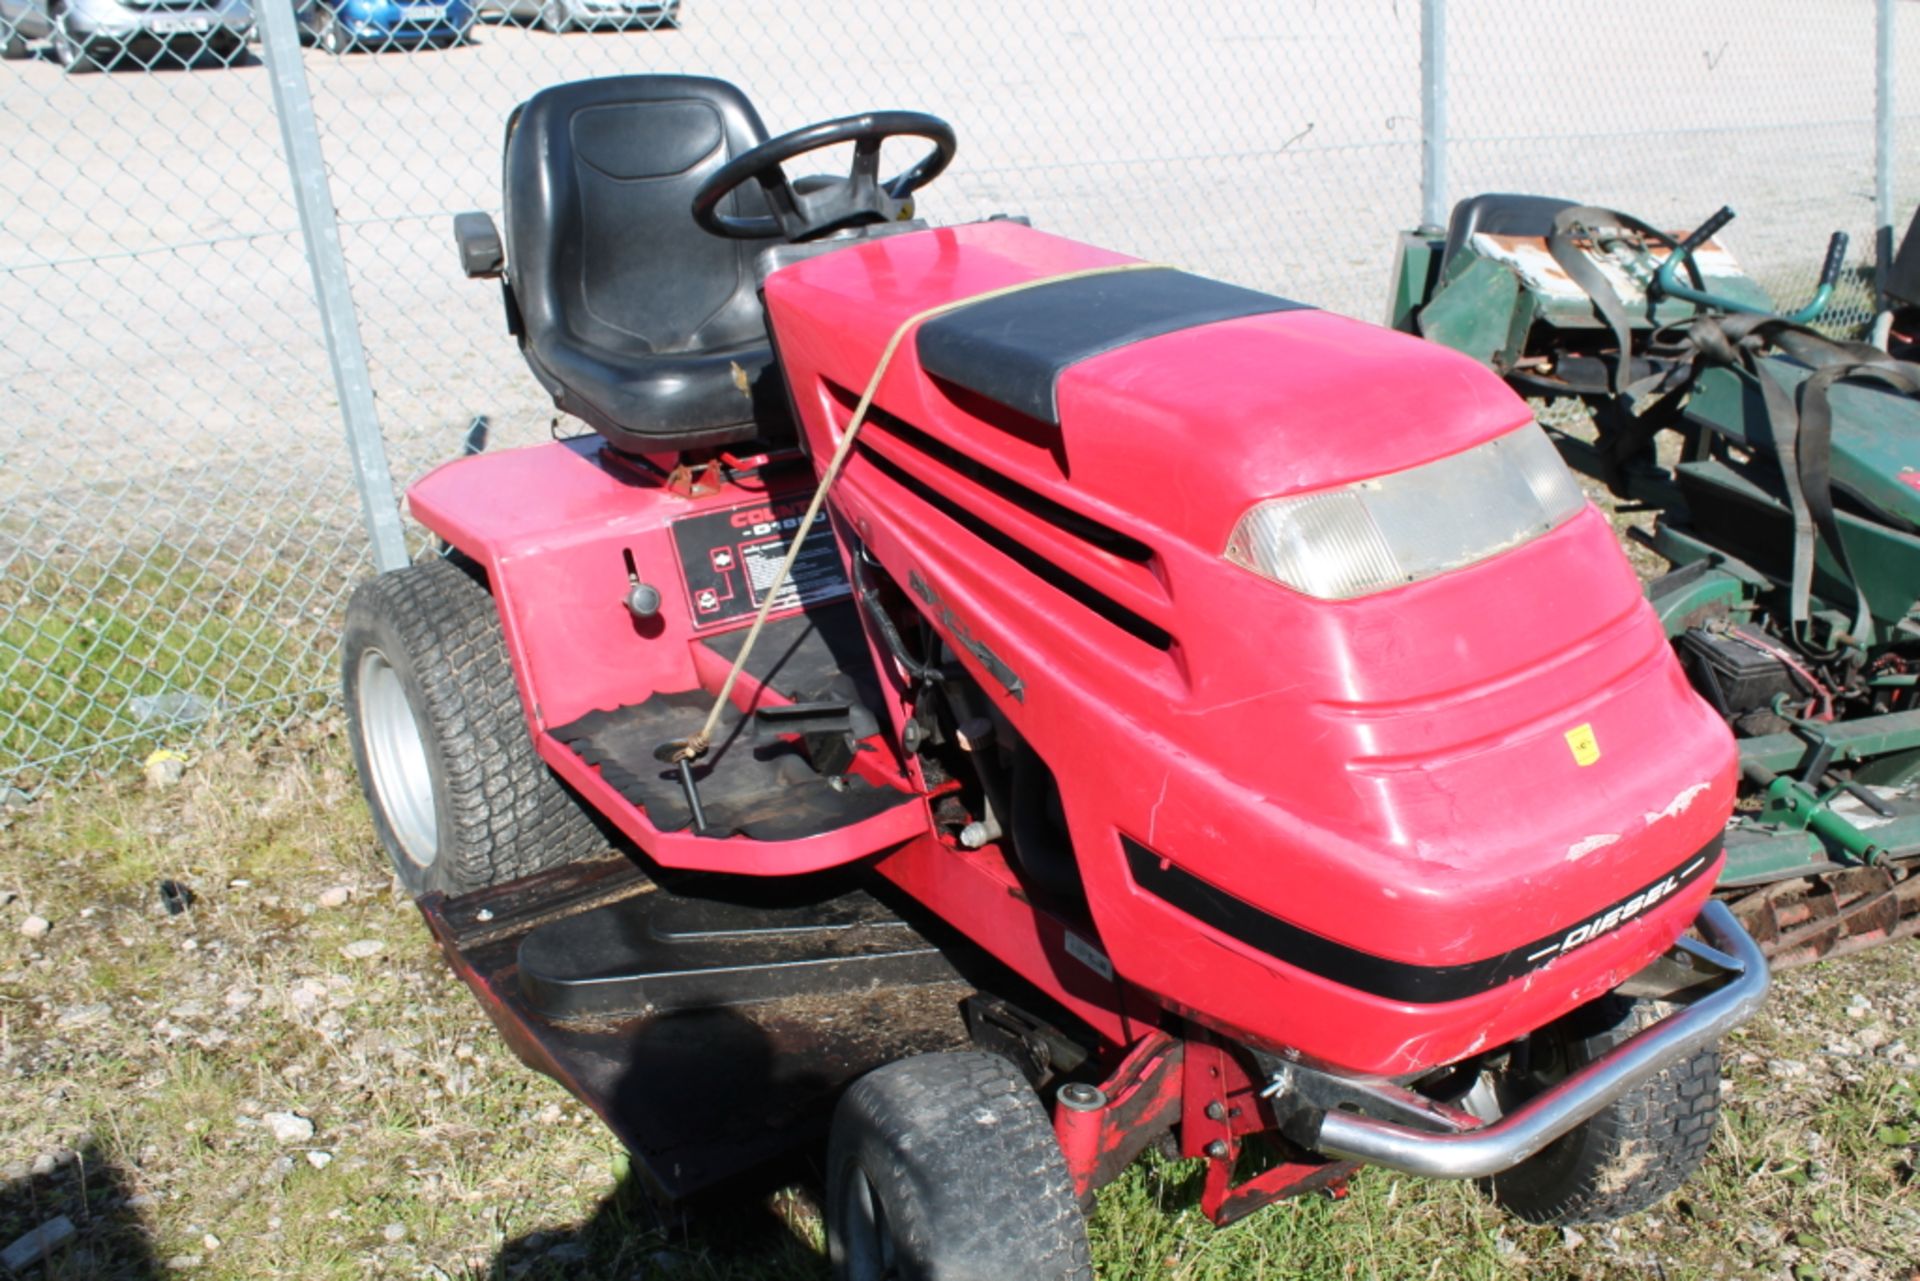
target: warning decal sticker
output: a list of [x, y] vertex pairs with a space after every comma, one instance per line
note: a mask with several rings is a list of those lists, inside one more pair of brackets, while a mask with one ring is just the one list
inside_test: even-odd
[[[809, 495], [802, 494], [710, 511], [675, 521], [672, 530], [694, 626], [706, 627], [752, 615], [776, 575], [807, 507]], [[776, 613], [843, 597], [851, 593], [825, 510], [817, 515], [789, 577], [773, 607]]]

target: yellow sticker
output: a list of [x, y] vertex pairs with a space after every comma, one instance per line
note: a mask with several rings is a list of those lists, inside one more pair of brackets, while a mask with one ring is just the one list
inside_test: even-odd
[[1566, 732], [1564, 737], [1577, 764], [1582, 767], [1589, 766], [1597, 761], [1601, 754], [1597, 739], [1590, 724], [1582, 724]]

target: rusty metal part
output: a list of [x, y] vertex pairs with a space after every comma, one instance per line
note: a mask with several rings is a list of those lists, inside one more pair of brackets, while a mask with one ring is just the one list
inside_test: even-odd
[[670, 473], [667, 480], [668, 490], [682, 497], [699, 498], [721, 492], [725, 487], [723, 467], [718, 459], [708, 459], [704, 461], [682, 461]]
[[1844, 869], [1725, 893], [1723, 897], [1776, 971], [1848, 954], [1900, 939], [1920, 936], [1920, 865], [1910, 861]]
[[1054, 1124], [1079, 1196], [1086, 1201], [1094, 1191], [1119, 1175], [1145, 1148], [1172, 1129], [1180, 1114], [1184, 1043], [1160, 1033], [1151, 1033], [1140, 1041], [1098, 1089], [1102, 1102], [1090, 1108], [1069, 1103], [1063, 1088], [1061, 1099], [1069, 1105], [1055, 1111]]
[[[1176, 1154], [1207, 1161], [1200, 1209], [1221, 1227], [1276, 1201], [1317, 1191], [1343, 1196], [1346, 1180], [1358, 1167], [1358, 1162], [1325, 1159], [1301, 1152], [1272, 1130], [1273, 1116], [1258, 1095], [1259, 1080], [1234, 1051], [1202, 1033], [1183, 1041], [1156, 1031], [1144, 1037], [1098, 1088], [1076, 1083], [1061, 1087], [1054, 1115], [1055, 1130], [1082, 1203], [1090, 1206], [1093, 1191], [1118, 1176], [1144, 1148], [1177, 1132]], [[1251, 1142], [1260, 1144], [1266, 1167], [1236, 1183], [1242, 1150]]]

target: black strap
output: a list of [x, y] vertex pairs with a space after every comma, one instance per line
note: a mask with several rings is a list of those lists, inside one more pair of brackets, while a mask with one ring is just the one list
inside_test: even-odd
[[[1806, 645], [1805, 626], [1809, 619], [1817, 537], [1824, 539], [1856, 600], [1851, 640], [1863, 646], [1873, 644], [1875, 630], [1865, 594], [1852, 570], [1833, 501], [1831, 477], [1831, 388], [1839, 382], [1877, 380], [1907, 395], [1920, 395], [1920, 366], [1898, 361], [1868, 344], [1836, 339], [1772, 315], [1700, 316], [1682, 325], [1681, 345], [1690, 350], [1696, 364], [1738, 366], [1760, 384], [1771, 443], [1782, 473], [1795, 526], [1789, 616], [1797, 639]], [[1775, 350], [1814, 371], [1791, 393], [1761, 367], [1762, 357]]]
[[[1856, 597], [1856, 613], [1852, 640], [1864, 647], [1874, 642], [1874, 627], [1865, 594], [1852, 571], [1832, 500], [1830, 469], [1831, 447], [1831, 388], [1842, 382], [1879, 381], [1908, 396], [1920, 395], [1920, 367], [1895, 361], [1881, 354], [1877, 360], [1835, 363], [1816, 370], [1799, 388], [1799, 444], [1798, 457], [1801, 489], [1810, 511]], [[1805, 612], [1811, 577], [1811, 563], [1803, 566], [1796, 560], [1794, 590], [1798, 608]]]
[[[1617, 292], [1575, 241], [1586, 238], [1597, 246], [1608, 232], [1634, 233], [1647, 242], [1666, 246], [1670, 253], [1677, 245], [1671, 236], [1634, 217], [1601, 207], [1575, 206], [1557, 212], [1547, 242], [1549, 252], [1574, 283], [1580, 286], [1613, 333], [1618, 353], [1609, 383], [1615, 395], [1632, 395], [1632, 319]], [[1704, 287], [1697, 266], [1690, 255], [1683, 264], [1697, 287]]]
[[[1874, 643], [1874, 625], [1865, 594], [1852, 570], [1833, 501], [1831, 477], [1831, 389], [1840, 382], [1879, 381], [1907, 395], [1920, 395], [1920, 366], [1897, 360], [1869, 344], [1836, 339], [1773, 315], [1699, 315], [1655, 330], [1643, 345], [1655, 367], [1645, 379], [1633, 380], [1632, 319], [1615, 289], [1575, 242], [1583, 238], [1597, 244], [1611, 230], [1636, 233], [1647, 243], [1677, 248], [1674, 238], [1633, 217], [1599, 207], [1578, 206], [1557, 213], [1548, 241], [1549, 252], [1572, 280], [1584, 290], [1612, 332], [1619, 352], [1609, 380], [1613, 394], [1624, 400], [1654, 392], [1668, 392], [1647, 427], [1615, 446], [1625, 450], [1647, 439], [1690, 390], [1701, 366], [1732, 366], [1744, 370], [1761, 386], [1771, 444], [1782, 472], [1794, 523], [1794, 546], [1790, 587], [1790, 618], [1796, 639], [1806, 645], [1817, 538], [1825, 538], [1843, 577], [1856, 596], [1852, 641], [1863, 646]], [[1815, 371], [1791, 394], [1761, 368], [1761, 359], [1775, 350]], [[1696, 288], [1705, 288], [1698, 266], [1690, 254], [1683, 263]]]

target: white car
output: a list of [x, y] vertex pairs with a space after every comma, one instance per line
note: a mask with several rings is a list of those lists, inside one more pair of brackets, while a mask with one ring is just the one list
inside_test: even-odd
[[647, 29], [677, 25], [680, 0], [482, 0], [479, 12], [497, 14], [513, 20], [535, 22], [550, 32], [559, 33], [574, 29], [616, 26], [622, 29]]
[[187, 58], [206, 52], [228, 64], [238, 57], [254, 31], [253, 15], [247, 0], [0, 0], [0, 54], [10, 58], [25, 57], [28, 41], [49, 38], [54, 59], [71, 72], [92, 70], [132, 53], [144, 61], [163, 51]]

